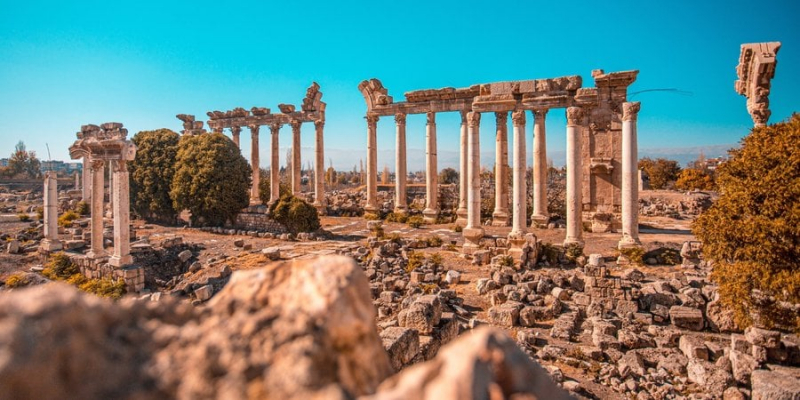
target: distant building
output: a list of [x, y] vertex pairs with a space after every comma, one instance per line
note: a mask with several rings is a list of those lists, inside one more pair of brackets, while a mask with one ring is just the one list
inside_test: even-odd
[[7, 158], [3, 158], [1, 159], [0, 160], [0, 167], [7, 167], [9, 163], [9, 159]]
[[79, 162], [65, 162], [55, 160], [57, 161], [41, 161], [41, 172], [50, 171], [55, 171], [58, 173], [65, 175], [70, 175], [77, 171], [78, 172], [82, 172], [83, 163]]
[[710, 158], [705, 160], [705, 168], [711, 171], [715, 171], [717, 167], [726, 161], [728, 161], [726, 157], [720, 156], [722, 157]]

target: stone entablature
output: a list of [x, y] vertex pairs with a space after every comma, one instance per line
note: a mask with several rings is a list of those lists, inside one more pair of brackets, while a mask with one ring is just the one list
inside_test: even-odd
[[771, 80], [774, 76], [777, 63], [776, 55], [781, 46], [781, 42], [742, 44], [738, 66], [736, 67], [738, 79], [735, 83], [735, 89], [737, 93], [747, 98], [747, 109], [751, 116], [756, 127], [766, 125], [771, 113], [769, 109], [769, 96], [771, 85]]

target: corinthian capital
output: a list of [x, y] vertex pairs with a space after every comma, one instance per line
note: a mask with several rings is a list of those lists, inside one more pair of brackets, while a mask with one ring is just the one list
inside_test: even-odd
[[325, 121], [323, 120], [315, 120], [314, 123], [316, 129], [323, 129], [325, 124]]
[[548, 111], [550, 111], [548, 109], [545, 109], [541, 110], [534, 110], [532, 111], [535, 120], [544, 120]]
[[282, 126], [282, 124], [278, 122], [271, 123], [270, 126], [269, 126], [272, 133], [278, 133], [280, 129]]
[[462, 125], [467, 124], [467, 118], [469, 111], [465, 110], [460, 110], [461, 121]]
[[623, 113], [622, 120], [625, 121], [629, 120], [636, 121], [638, 113], [640, 109], [640, 102], [625, 102], [621, 104]]
[[379, 117], [377, 114], [367, 114], [366, 117], [368, 124], [373, 126], [378, 123]]
[[405, 113], [396, 113], [395, 116], [395, 121], [397, 125], [405, 125], [407, 116]]
[[301, 126], [302, 122], [298, 120], [291, 120], [290, 123], [291, 126], [293, 131], [299, 131]]
[[427, 124], [430, 125], [435, 125], [435, 113], [433, 112], [428, 112], [426, 113], [427, 119]]
[[512, 117], [513, 125], [516, 126], [524, 126], [526, 123], [526, 115], [524, 110], [517, 110], [512, 113]]
[[481, 114], [480, 112], [472, 111], [470, 112], [469, 112], [467, 116], [468, 124], [473, 127], [479, 127], [480, 124]]
[[251, 124], [247, 126], [250, 130], [252, 135], [257, 135], [259, 134], [260, 126], [257, 124]]
[[507, 123], [508, 116], [508, 112], [502, 111], [504, 112], [495, 112], [496, 124], [497, 126], [502, 128], [506, 127]]
[[581, 125], [585, 113], [583, 109], [579, 107], [570, 107], [566, 109], [567, 123], [568, 126], [572, 126]]

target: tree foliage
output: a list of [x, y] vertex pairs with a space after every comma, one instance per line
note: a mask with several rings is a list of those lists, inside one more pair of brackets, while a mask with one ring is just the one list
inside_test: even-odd
[[663, 158], [651, 159], [646, 157], [639, 160], [638, 164], [638, 168], [643, 170], [649, 178], [650, 186], [653, 189], [663, 189], [667, 188], [668, 184], [677, 180], [679, 174], [681, 169], [677, 161]]
[[[259, 198], [263, 204], [267, 204], [271, 201], [271, 179], [269, 171], [265, 169], [261, 168], [260, 170], [259, 191]], [[288, 182], [283, 181], [279, 181], [279, 198], [287, 195], [291, 195], [291, 188]]]
[[41, 168], [41, 163], [34, 151], [27, 151], [24, 142], [19, 141], [15, 147], [14, 151], [9, 158], [8, 166], [3, 172], [7, 177], [18, 178], [39, 179], [42, 177]]
[[192, 223], [202, 225], [222, 225], [227, 221], [233, 221], [238, 213], [249, 204], [249, 192], [251, 181], [251, 170], [249, 164], [232, 141], [219, 132], [192, 136], [184, 136], [180, 139], [176, 156], [175, 171], [170, 193], [174, 208], [178, 210], [189, 209], [192, 214]]
[[452, 168], [447, 167], [440, 171], [439, 176], [439, 184], [459, 184], [459, 172]]
[[320, 223], [317, 210], [312, 205], [297, 197], [290, 195], [282, 195], [280, 200], [272, 204], [270, 209], [270, 213], [273, 219], [286, 226], [289, 231], [293, 233], [304, 232], [313, 232], [320, 228]]
[[160, 129], [153, 131], [140, 131], [131, 139], [137, 146], [136, 158], [129, 165], [130, 178], [131, 206], [139, 215], [147, 220], [170, 223], [174, 223], [177, 213], [170, 196], [170, 192], [175, 172], [175, 165], [180, 135], [168, 129]]
[[755, 322], [768, 326], [791, 327], [800, 331], [800, 314], [777, 306], [781, 302], [800, 303], [800, 204], [800, 115], [795, 114], [786, 122], [754, 129], [751, 134], [743, 139], [741, 148], [729, 152], [731, 159], [717, 169], [717, 181], [721, 194], [720, 199], [696, 221], [692, 231], [704, 244], [703, 254], [715, 263], [712, 277], [720, 286], [720, 295], [722, 303], [732, 308], [738, 323], [743, 327]]
[[700, 169], [690, 168], [686, 168], [681, 171], [674, 186], [680, 190], [714, 190], [716, 186], [713, 174], [709, 171], [704, 171]]

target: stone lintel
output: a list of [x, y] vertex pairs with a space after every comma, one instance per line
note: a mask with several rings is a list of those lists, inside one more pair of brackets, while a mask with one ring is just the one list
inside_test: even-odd
[[639, 72], [638, 70], [621, 71], [606, 73], [602, 70], [593, 70], [592, 74], [597, 88], [604, 87], [626, 87], [631, 85], [636, 79]]

